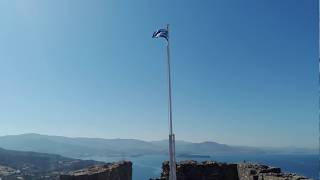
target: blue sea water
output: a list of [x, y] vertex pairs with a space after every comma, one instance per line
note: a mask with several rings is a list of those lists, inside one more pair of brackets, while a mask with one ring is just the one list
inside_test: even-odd
[[[319, 162], [318, 155], [248, 155], [244, 156], [234, 155], [221, 155], [217, 156], [212, 156], [209, 158], [178, 158], [177, 161], [190, 159], [199, 161], [212, 160], [222, 162], [235, 163], [244, 161], [263, 164], [281, 168], [283, 172], [290, 172], [305, 176], [314, 179], [318, 179], [319, 166]], [[168, 157], [164, 155], [146, 155], [144, 156], [125, 158], [96, 157], [89, 158], [92, 159], [109, 162], [113, 161], [124, 160], [129, 160], [133, 162], [133, 180], [148, 180], [152, 177], [160, 177], [162, 162], [168, 159]]]

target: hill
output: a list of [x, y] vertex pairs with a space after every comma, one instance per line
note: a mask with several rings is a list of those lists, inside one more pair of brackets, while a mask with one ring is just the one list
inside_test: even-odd
[[5, 179], [17, 179], [17, 177], [22, 177], [25, 179], [42, 179], [46, 176], [46, 179], [57, 179], [58, 175], [61, 173], [83, 168], [96, 164], [100, 164], [100, 162], [88, 160], [83, 160], [68, 158], [58, 155], [42, 153], [8, 150], [0, 148], [0, 178]]
[[16, 135], [4, 136], [0, 137], [0, 147], [8, 149], [26, 151], [30, 151], [46, 153], [58, 154], [69, 157], [78, 158], [83, 158], [93, 156], [118, 156], [156, 153], [159, 153], [160, 151], [157, 146], [155, 146], [147, 142], [133, 139], [111, 139], [89, 138], [71, 138], [59, 136], [53, 136], [34, 134], [24, 134], [20, 135]]
[[[150, 154], [167, 154], [167, 140], [157, 141], [151, 141], [151, 142], [133, 139], [112, 139], [90, 138], [73, 138], [58, 136], [52, 136], [36, 134], [23, 134], [21, 135], [0, 136], [0, 147], [8, 149], [26, 151], [30, 151], [46, 153], [58, 154], [69, 157], [76, 158], [84, 158], [94, 156], [106, 156], [110, 157], [119, 156], [136, 156]], [[254, 148], [243, 148], [234, 147], [214, 142], [193, 143], [185, 141], [176, 141], [176, 146], [177, 154], [204, 154], [208, 155], [220, 153], [224, 154], [229, 153], [263, 153], [259, 150]]]
[[[57, 154], [68, 157], [75, 158], [89, 158], [93, 156], [108, 157], [113, 157], [136, 156], [158, 154], [167, 154], [167, 149], [168, 147], [167, 140], [155, 141], [145, 141], [133, 139], [113, 139], [91, 138], [74, 138], [58, 136], [52, 136], [36, 134], [24, 134], [20, 135], [0, 136], [0, 147], [7, 149], [23, 151], [31, 151], [45, 153]], [[176, 147], [177, 155], [181, 154], [202, 155], [236, 154], [251, 154], [274, 153], [280, 152], [281, 153], [286, 153], [285, 149], [273, 149], [271, 148], [267, 149], [243, 146], [234, 146], [212, 142], [207, 142], [195, 143], [184, 141], [176, 141]], [[303, 149], [299, 149], [299, 153], [310, 152]]]

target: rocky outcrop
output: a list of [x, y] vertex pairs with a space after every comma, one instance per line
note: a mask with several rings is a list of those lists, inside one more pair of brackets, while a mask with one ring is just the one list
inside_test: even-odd
[[277, 168], [264, 165], [253, 164], [245, 163], [240, 163], [242, 164], [238, 164], [238, 170], [239, 180], [295, 180], [310, 179], [305, 177], [290, 173], [282, 173], [280, 168]]
[[[308, 179], [308, 178], [294, 174], [290, 174], [282, 173], [280, 168], [271, 167], [263, 165], [252, 164], [248, 163], [235, 164], [219, 163], [212, 161], [206, 161], [199, 163], [195, 161], [183, 161], [177, 163], [177, 180], [297, 180]], [[163, 163], [161, 177], [156, 179], [149, 179], [152, 180], [169, 180], [169, 164], [167, 161]]]
[[132, 163], [129, 161], [120, 161], [122, 162], [103, 164], [105, 165], [98, 165], [87, 168], [67, 173], [69, 174], [64, 174], [60, 176], [60, 180], [131, 180], [132, 178]]

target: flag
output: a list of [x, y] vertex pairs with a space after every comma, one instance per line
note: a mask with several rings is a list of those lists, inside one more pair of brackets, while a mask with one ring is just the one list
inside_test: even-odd
[[156, 31], [153, 33], [152, 39], [153, 38], [157, 38], [162, 37], [166, 39], [168, 41], [169, 36], [168, 31], [167, 29], [160, 29]]

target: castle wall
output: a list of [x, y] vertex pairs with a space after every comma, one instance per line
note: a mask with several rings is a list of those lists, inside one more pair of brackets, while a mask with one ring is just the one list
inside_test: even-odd
[[[282, 173], [280, 168], [277, 168], [264, 165], [245, 163], [234, 164], [220, 163], [212, 161], [206, 161], [199, 163], [195, 161], [182, 161], [177, 163], [177, 180], [307, 180], [308, 178], [294, 174], [286, 173]], [[167, 161], [163, 163], [161, 177], [156, 179], [150, 179], [153, 180], [169, 180], [169, 164]]]
[[61, 175], [60, 178], [62, 180], [131, 180], [132, 178], [132, 163], [128, 161], [121, 161], [121, 162], [105, 164], [106, 165], [100, 165], [94, 166], [84, 169], [71, 172], [67, 174]]
[[[233, 164], [219, 163], [211, 161], [207, 161], [199, 163], [195, 161], [183, 161], [178, 163], [177, 164], [177, 179], [180, 180], [238, 180], [237, 165], [238, 164]], [[165, 180], [169, 179], [169, 164], [168, 162], [164, 162], [162, 168], [163, 169], [160, 180], [161, 179]]]

